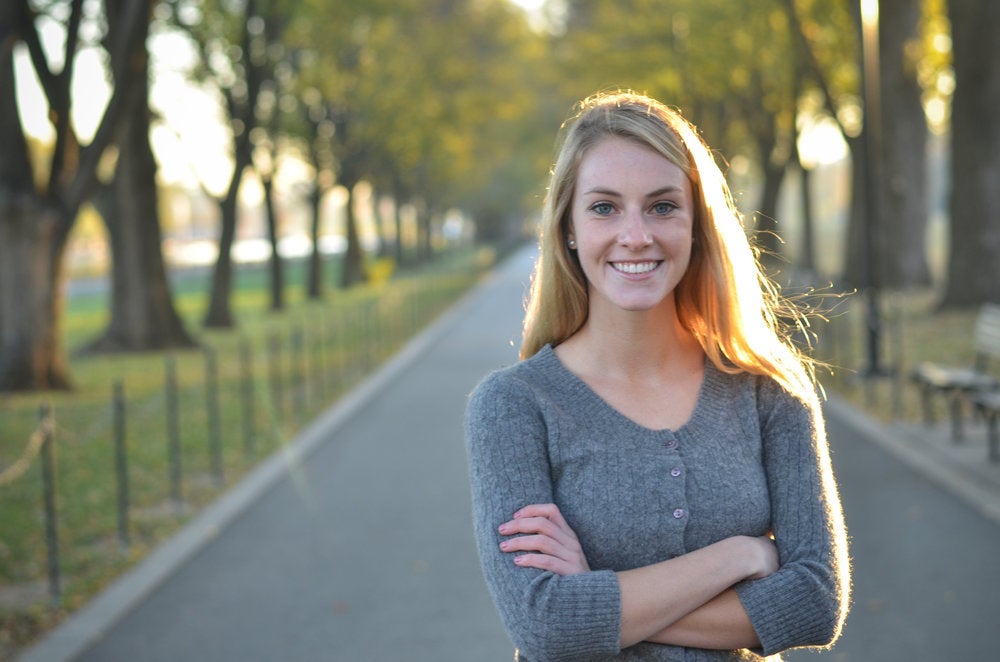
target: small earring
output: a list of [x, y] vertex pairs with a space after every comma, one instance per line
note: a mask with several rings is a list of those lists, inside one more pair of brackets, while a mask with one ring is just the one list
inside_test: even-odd
[[577, 246], [575, 239], [569, 238], [567, 244], [568, 242], [568, 247], [572, 250], [576, 250]]

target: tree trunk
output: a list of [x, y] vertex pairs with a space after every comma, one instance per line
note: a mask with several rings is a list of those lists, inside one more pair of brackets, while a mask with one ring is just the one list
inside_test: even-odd
[[917, 76], [917, 60], [908, 53], [910, 45], [918, 40], [923, 0], [881, 0], [879, 32], [881, 119], [880, 127], [881, 139], [879, 200], [877, 226], [882, 239], [878, 260], [880, 267], [880, 285], [891, 288], [903, 288], [930, 284], [930, 272], [926, 254], [926, 238], [929, 206], [927, 176], [927, 123], [921, 99], [922, 92]]
[[407, 263], [406, 247], [404, 241], [404, 228], [403, 217], [401, 211], [401, 199], [398, 197], [394, 197], [393, 204], [393, 221], [395, 230], [394, 258], [398, 266], [405, 266]]
[[403, 201], [407, 198], [404, 194], [404, 188], [398, 176], [394, 176], [393, 181], [391, 194], [393, 199], [393, 221], [395, 228], [396, 241], [395, 242], [395, 259], [398, 266], [406, 266], [408, 262], [408, 257], [407, 248], [405, 241], [404, 222], [402, 212]]
[[238, 195], [243, 172], [249, 160], [241, 162], [238, 158], [227, 194], [219, 203], [221, 218], [221, 224], [216, 263], [213, 271], [209, 306], [204, 321], [204, 326], [208, 328], [230, 328], [235, 326], [231, 308], [231, 299], [233, 275], [233, 266], [231, 252], [235, 239], [238, 208]]
[[377, 255], [380, 258], [391, 258], [394, 254], [393, 249], [387, 237], [387, 220], [383, 212], [383, 207], [380, 202], [381, 198], [381, 192], [377, 189], [373, 189], [371, 198], [372, 202], [374, 222], [378, 242]]
[[284, 309], [284, 276], [283, 263], [278, 248], [279, 240], [278, 225], [273, 193], [273, 179], [269, 174], [261, 179], [264, 192], [265, 211], [271, 254], [269, 262], [271, 306], [271, 310], [278, 311]]
[[[88, 346], [89, 351], [133, 351], [195, 346], [194, 342], [185, 329], [174, 307], [162, 253], [156, 173], [157, 165], [149, 142], [150, 128], [148, 102], [148, 58], [144, 39], [136, 39], [134, 52], [129, 54], [132, 66], [127, 80], [118, 84], [136, 86], [135, 94], [131, 95], [120, 133], [118, 162], [109, 195], [99, 207], [108, 229], [112, 260], [110, 321], [102, 336]], [[115, 38], [118, 10], [113, 2], [107, 2], [111, 38]]]
[[950, 215], [950, 254], [946, 289], [940, 305], [947, 307], [974, 306], [988, 301], [1000, 302], [1000, 158], [1000, 124], [996, 110], [1000, 104], [1000, 43], [995, 34], [996, 26], [1000, 24], [1000, 4], [993, 0], [951, 0], [948, 5], [953, 37], [953, 57], [956, 85], [952, 105], [952, 139]]
[[323, 259], [320, 247], [321, 208], [323, 196], [323, 191], [319, 185], [314, 184], [310, 196], [310, 211], [311, 215], [310, 232], [312, 247], [308, 263], [307, 280], [307, 295], [309, 299], [322, 299], [323, 290], [322, 285]]
[[365, 282], [366, 278], [363, 266], [363, 252], [360, 243], [360, 238], [357, 227], [357, 221], [354, 206], [354, 187], [357, 182], [353, 181], [346, 181], [342, 184], [347, 188], [348, 196], [345, 206], [345, 226], [346, 250], [343, 256], [340, 280], [340, 287], [345, 289], [357, 284]]
[[797, 168], [800, 174], [801, 224], [800, 258], [799, 265], [802, 269], [812, 272], [816, 272], [813, 206], [811, 186], [812, 182], [812, 171], [804, 167], [801, 161], [801, 155], [798, 148], [798, 140], [793, 139], [790, 164]]
[[[231, 306], [233, 278], [232, 248], [235, 241], [239, 207], [239, 194], [244, 173], [253, 162], [253, 147], [251, 136], [258, 119], [256, 110], [261, 87], [270, 74], [261, 58], [248, 56], [254, 52], [253, 26], [261, 27], [256, 21], [263, 18], [257, 11], [257, 3], [253, 0], [247, 0], [243, 6], [242, 51], [244, 55], [243, 81], [246, 85], [242, 95], [233, 91], [240, 88], [238, 84], [223, 90], [233, 135], [233, 148], [234, 168], [225, 197], [220, 202], [221, 223], [217, 259], [213, 273], [209, 304], [204, 321], [204, 326], [210, 328], [232, 328], [235, 324]], [[270, 26], [264, 21], [265, 33]]]
[[779, 256], [781, 240], [778, 232], [777, 213], [777, 205], [781, 184], [784, 177], [785, 168], [776, 165], [765, 156], [762, 164], [763, 176], [764, 174], [760, 200], [756, 216], [755, 233], [754, 242], [763, 252], [765, 256]]
[[851, 194], [846, 233], [845, 250], [841, 278], [845, 286], [862, 287], [870, 284], [871, 279], [868, 273], [869, 267], [867, 259], [868, 244], [866, 240], [866, 225], [865, 192], [867, 184], [867, 165], [863, 157], [864, 152], [863, 143], [867, 136], [863, 133], [855, 138], [846, 138], [849, 149], [851, 168]]
[[421, 264], [430, 262], [433, 258], [432, 225], [432, 208], [424, 199], [420, 199], [416, 206], [417, 243], [416, 252], [416, 261]]
[[[0, 133], [0, 236], [0, 392], [68, 388], [70, 384], [61, 342], [60, 264], [68, 228], [63, 227], [66, 220], [38, 197], [32, 177], [32, 168], [14, 94], [13, 52], [11, 48], [0, 49], [0, 91]], [[1, 12], [13, 11], [15, 7], [8, 5]], [[0, 18], [9, 19], [0, 12]]]
[[61, 314], [62, 306], [59, 297], [61, 277], [59, 266], [63, 250], [57, 237], [56, 222], [38, 206], [32, 195], [19, 195], [11, 199], [4, 195], [9, 200], [0, 206], [0, 392], [57, 389], [69, 389], [70, 383], [64, 353], [60, 345]]

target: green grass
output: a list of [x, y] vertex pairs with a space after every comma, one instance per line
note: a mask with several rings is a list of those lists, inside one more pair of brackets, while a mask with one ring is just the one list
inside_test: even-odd
[[[37, 427], [42, 405], [53, 411], [61, 598], [55, 605], [48, 598], [41, 459], [34, 457], [27, 471], [8, 484], [0, 484], [0, 659], [35, 639], [145, 555], [265, 457], [293, 438], [297, 430], [379, 365], [472, 286], [495, 259], [492, 251], [481, 249], [443, 254], [434, 263], [381, 282], [344, 291], [329, 289], [324, 301], [307, 301], [302, 294], [302, 264], [289, 269], [286, 310], [269, 312], [266, 273], [259, 268], [239, 271], [232, 301], [238, 328], [225, 331], [201, 331], [208, 274], [192, 277], [175, 284], [176, 307], [202, 346], [196, 350], [109, 355], [86, 355], [75, 352], [100, 333], [107, 321], [105, 294], [80, 295], [71, 299], [64, 323], [74, 389], [68, 392], [0, 396], [0, 474], [20, 457]], [[130, 500], [127, 548], [119, 544], [112, 397], [115, 382], [120, 382], [125, 394], [125, 422]], [[176, 364], [182, 502], [171, 499], [166, 373], [168, 360]], [[209, 350], [216, 356], [222, 484], [213, 468], [205, 361]], [[252, 372], [252, 407], [245, 407], [243, 373]], [[244, 353], [252, 358], [248, 367], [242, 364]]]

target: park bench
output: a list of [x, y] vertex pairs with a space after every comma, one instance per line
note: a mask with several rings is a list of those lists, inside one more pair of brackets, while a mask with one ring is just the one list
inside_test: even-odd
[[934, 422], [933, 397], [937, 394], [944, 396], [948, 402], [951, 419], [953, 441], [960, 441], [963, 436], [963, 402], [975, 397], [974, 405], [980, 413], [989, 414], [992, 406], [1000, 407], [1000, 403], [983, 395], [996, 393], [1000, 388], [1000, 378], [989, 371], [991, 361], [1000, 361], [1000, 304], [983, 304], [977, 316], [974, 327], [974, 345], [975, 357], [972, 367], [953, 367], [931, 362], [921, 363], [914, 368], [911, 377], [921, 390], [924, 421], [929, 425]]
[[1000, 391], [985, 391], [972, 394], [971, 400], [976, 412], [984, 418], [987, 424], [987, 435], [989, 446], [989, 459], [993, 462], [1000, 462]]

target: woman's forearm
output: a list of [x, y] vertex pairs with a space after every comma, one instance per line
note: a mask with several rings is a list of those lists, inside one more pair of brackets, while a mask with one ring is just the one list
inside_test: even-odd
[[[620, 640], [623, 648], [670, 632], [670, 628], [676, 625], [679, 631], [687, 633], [704, 618], [721, 618], [715, 605], [703, 615], [695, 612], [743, 579], [766, 575], [776, 569], [776, 556], [770, 559], [768, 549], [756, 538], [736, 537], [726, 539], [690, 553], [653, 565], [617, 573], [621, 592], [622, 618]], [[750, 623], [743, 612], [744, 623], [737, 618], [730, 622], [728, 618], [722, 618], [721, 623], [733, 625], [732, 637], [741, 639]], [[683, 619], [689, 615], [694, 620], [681, 628]], [[727, 600], [721, 603], [729, 613], [732, 607]]]
[[647, 639], [652, 642], [680, 646], [719, 650], [731, 650], [758, 647], [760, 642], [747, 614], [734, 589], [727, 590], [666, 628]]

